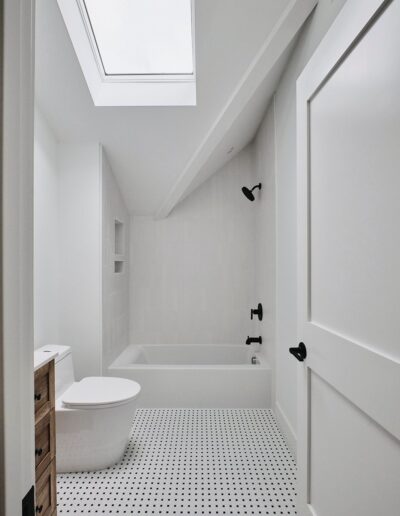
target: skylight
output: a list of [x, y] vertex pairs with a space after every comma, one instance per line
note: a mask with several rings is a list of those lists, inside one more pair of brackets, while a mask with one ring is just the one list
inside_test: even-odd
[[194, 18], [194, 0], [57, 0], [95, 106], [196, 106], [196, 80]]
[[193, 74], [193, 59], [191, 5], [190, 0], [83, 0], [104, 71], [106, 75], [132, 75]]

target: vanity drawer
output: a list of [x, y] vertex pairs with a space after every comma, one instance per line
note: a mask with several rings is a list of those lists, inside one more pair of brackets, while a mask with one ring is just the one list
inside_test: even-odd
[[34, 398], [35, 412], [36, 420], [42, 414], [54, 406], [54, 361], [51, 362], [42, 367], [37, 371], [35, 372], [34, 385]]
[[36, 483], [36, 499], [35, 514], [42, 516], [52, 516], [56, 514], [56, 500], [55, 461], [52, 460]]
[[53, 408], [50, 412], [46, 412], [36, 423], [35, 428], [35, 456], [36, 478], [40, 477], [47, 466], [54, 457], [55, 455], [55, 413]]

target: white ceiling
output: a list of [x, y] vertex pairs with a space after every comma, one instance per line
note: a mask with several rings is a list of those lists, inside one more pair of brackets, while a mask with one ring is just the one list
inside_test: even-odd
[[[180, 199], [214, 172], [252, 139], [273, 92], [288, 55], [288, 45], [314, 4], [316, 0], [197, 0], [196, 8], [197, 107], [95, 107], [93, 103], [58, 7], [56, 0], [37, 0], [36, 51], [36, 96], [38, 104], [54, 130], [59, 141], [70, 142], [99, 142], [103, 144], [129, 209], [138, 214], [167, 214]], [[287, 20], [280, 49], [271, 51], [273, 39]], [[215, 136], [216, 123], [226, 120], [226, 127]], [[200, 148], [205, 157], [195, 163]], [[265, 54], [270, 60], [268, 65], [259, 57]], [[258, 81], [254, 79], [254, 71], [258, 71]], [[235, 151], [226, 155], [233, 145]], [[233, 100], [237, 107], [232, 111]], [[231, 118], [227, 117], [230, 108]]]

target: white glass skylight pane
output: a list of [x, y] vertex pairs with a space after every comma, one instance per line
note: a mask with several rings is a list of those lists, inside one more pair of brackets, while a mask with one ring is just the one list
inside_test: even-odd
[[193, 74], [193, 66], [191, 0], [83, 0], [106, 75], [169, 74]]

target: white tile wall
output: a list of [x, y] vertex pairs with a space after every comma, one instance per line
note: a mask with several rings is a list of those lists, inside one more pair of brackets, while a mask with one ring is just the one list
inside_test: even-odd
[[276, 304], [275, 291], [276, 261], [275, 195], [275, 150], [274, 117], [273, 109], [269, 108], [255, 140], [253, 148], [254, 152], [254, 165], [257, 177], [257, 182], [262, 182], [262, 187], [257, 204], [255, 251], [256, 259], [256, 270], [257, 274], [256, 287], [257, 302], [261, 302], [263, 306], [263, 320], [258, 323], [259, 331], [263, 338], [262, 352], [266, 354], [270, 364], [274, 364], [276, 338], [275, 333]]
[[[102, 336], [103, 372], [129, 343], [129, 233], [129, 214], [107, 158], [103, 149], [102, 154], [102, 279]], [[122, 240], [123, 244], [122, 255], [115, 255], [115, 219], [123, 224], [123, 230]], [[114, 267], [114, 260], [123, 261], [123, 271], [116, 274]]]
[[253, 185], [255, 176], [252, 161], [251, 147], [249, 146], [178, 206], [166, 220], [157, 220], [147, 217], [131, 217], [131, 287], [130, 328], [131, 342], [143, 344], [197, 344], [224, 343], [243, 344], [248, 334], [254, 332], [254, 325], [250, 325], [250, 309], [257, 300], [255, 293], [255, 225], [256, 203], [251, 203], [243, 195], [240, 188], [244, 185]]

